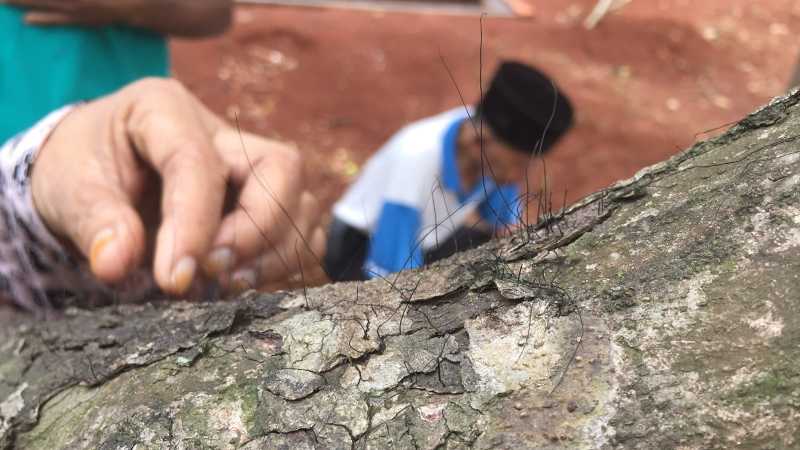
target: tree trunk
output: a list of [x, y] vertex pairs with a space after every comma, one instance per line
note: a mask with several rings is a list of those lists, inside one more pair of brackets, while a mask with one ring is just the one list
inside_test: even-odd
[[702, 143], [584, 200], [539, 227], [394, 279], [324, 286], [303, 293], [247, 294], [234, 302], [125, 305], [91, 311], [68, 310], [65, 319], [36, 324], [17, 317], [0, 324], [0, 447], [32, 449], [81, 448], [91, 449], [230, 448], [260, 449], [611, 448], [638, 449], [675, 448], [798, 448], [800, 444], [800, 138], [799, 94], [774, 101], [717, 139]]

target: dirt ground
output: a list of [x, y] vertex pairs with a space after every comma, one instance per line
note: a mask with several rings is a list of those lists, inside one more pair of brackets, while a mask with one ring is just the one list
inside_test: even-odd
[[[487, 79], [499, 58], [520, 58], [549, 72], [574, 102], [578, 112], [577, 127], [546, 160], [556, 204], [560, 205], [565, 191], [570, 202], [669, 156], [691, 144], [703, 132], [732, 122], [784, 91], [800, 47], [800, 2], [793, 0], [636, 0], [604, 19], [593, 31], [581, 26], [596, 0], [529, 0], [535, 14], [529, 18], [485, 18], [484, 23], [484, 74]], [[393, 132], [407, 122], [459, 105], [458, 95], [441, 61], [444, 57], [469, 103], [478, 97], [480, 25], [478, 16], [464, 16], [261, 6], [239, 8], [232, 31], [217, 39], [201, 41], [176, 41], [173, 46], [174, 73], [215, 110], [232, 118], [238, 115], [244, 129], [296, 142], [309, 159], [308, 181], [327, 211], [365, 161]]]

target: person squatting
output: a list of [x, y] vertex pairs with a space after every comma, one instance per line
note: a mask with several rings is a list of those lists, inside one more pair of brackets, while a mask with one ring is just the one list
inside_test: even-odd
[[521, 216], [519, 183], [525, 179], [531, 156], [549, 151], [573, 126], [573, 109], [569, 100], [548, 76], [535, 68], [509, 60], [499, 66], [486, 92], [474, 108], [459, 107], [408, 125], [396, 133], [367, 163], [361, 175], [334, 207], [332, 223], [329, 228], [325, 264], [326, 273], [336, 281], [363, 280], [421, 266], [486, 242], [498, 229], [516, 224]]

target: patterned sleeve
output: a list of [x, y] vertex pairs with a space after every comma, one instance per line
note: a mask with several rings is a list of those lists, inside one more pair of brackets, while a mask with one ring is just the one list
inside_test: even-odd
[[12, 138], [0, 148], [0, 297], [26, 310], [43, 315], [68, 305], [91, 305], [105, 303], [111, 298], [119, 298], [113, 291], [93, 278], [85, 263], [75, 257], [50, 232], [40, 218], [34, 207], [30, 187], [30, 174], [32, 165], [40, 148], [58, 124], [75, 106], [65, 107], [50, 114], [30, 129]]

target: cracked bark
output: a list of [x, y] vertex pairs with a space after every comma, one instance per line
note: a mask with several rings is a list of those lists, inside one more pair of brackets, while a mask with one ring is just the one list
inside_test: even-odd
[[297, 293], [247, 294], [233, 302], [124, 305], [90, 311], [70, 309], [63, 320], [40, 324], [17, 318], [0, 318], [0, 448], [244, 448], [441, 449], [464, 448], [796, 448], [800, 443], [800, 313], [800, 150], [800, 94], [775, 100], [717, 139], [703, 143], [577, 203], [542, 226], [395, 279], [326, 286]]

